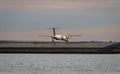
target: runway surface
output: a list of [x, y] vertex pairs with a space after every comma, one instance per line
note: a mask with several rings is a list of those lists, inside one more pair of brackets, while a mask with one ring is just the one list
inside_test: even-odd
[[63, 42], [56, 42], [55, 44], [51, 42], [0, 42], [0, 53], [101, 53], [99, 54], [104, 53], [120, 53], [120, 43], [118, 42], [71, 42], [68, 44], [67, 44]]

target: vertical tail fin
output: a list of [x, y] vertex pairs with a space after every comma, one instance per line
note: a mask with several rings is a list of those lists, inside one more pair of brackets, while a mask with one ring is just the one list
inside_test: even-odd
[[56, 34], [56, 31], [55, 30], [56, 28], [52, 28], [53, 30], [53, 36], [57, 35]]
[[46, 28], [48, 29], [52, 29], [53, 35], [54, 37], [56, 34], [56, 29], [60, 29], [61, 28], [57, 28], [53, 27], [54, 28]]

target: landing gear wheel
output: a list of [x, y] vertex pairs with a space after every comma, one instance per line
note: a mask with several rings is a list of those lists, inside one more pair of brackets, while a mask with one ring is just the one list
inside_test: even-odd
[[70, 43], [67, 41], [69, 40], [64, 41], [66, 42], [66, 44]]
[[52, 41], [54, 45], [55, 43], [54, 39], [53, 38]]

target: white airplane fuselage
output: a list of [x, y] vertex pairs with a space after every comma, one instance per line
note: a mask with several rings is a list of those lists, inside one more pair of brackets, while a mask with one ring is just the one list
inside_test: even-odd
[[55, 36], [50, 36], [53, 38], [51, 39], [60, 40], [66, 41], [70, 38], [68, 36], [64, 35], [60, 35], [56, 34]]

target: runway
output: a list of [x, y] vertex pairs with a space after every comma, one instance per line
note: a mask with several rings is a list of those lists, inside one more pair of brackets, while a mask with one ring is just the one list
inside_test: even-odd
[[77, 53], [75, 54], [82, 53], [87, 53], [85, 54], [90, 53], [98, 54], [101, 53], [99, 54], [110, 53], [108, 54], [113, 53], [111, 54], [116, 53], [120, 53], [120, 43], [118, 42], [71, 42], [68, 44], [67, 44], [63, 42], [57, 42], [54, 44], [51, 42], [0, 42], [0, 53], [67, 53], [65, 54], [69, 53], [67, 54], [72, 53]]

